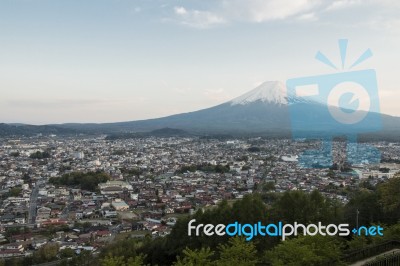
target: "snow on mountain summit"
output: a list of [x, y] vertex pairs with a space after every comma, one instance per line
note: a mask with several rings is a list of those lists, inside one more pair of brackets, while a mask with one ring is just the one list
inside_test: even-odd
[[230, 101], [231, 105], [245, 105], [253, 102], [260, 101], [267, 103], [271, 103], [283, 105], [287, 105], [288, 104], [286, 91], [286, 87], [284, 83], [279, 81], [268, 81], [263, 83], [254, 89]]

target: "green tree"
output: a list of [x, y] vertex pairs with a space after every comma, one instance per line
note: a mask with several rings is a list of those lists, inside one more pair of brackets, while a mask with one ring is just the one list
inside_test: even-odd
[[89, 172], [85, 173], [81, 172], [74, 172], [72, 173], [65, 174], [60, 177], [53, 177], [49, 179], [49, 183], [56, 185], [61, 185], [75, 187], [79, 187], [84, 190], [95, 191], [97, 188], [99, 183], [103, 183], [110, 179], [109, 175], [103, 172]]
[[337, 265], [341, 265], [339, 259], [341, 255], [341, 243], [336, 238], [325, 236], [315, 235], [317, 236], [303, 236], [282, 242], [272, 250], [266, 252], [266, 260], [275, 266], [286, 265], [294, 266], [323, 265], [334, 262]]
[[144, 261], [145, 259], [145, 255], [139, 254], [141, 255], [134, 256], [136, 257], [131, 257], [127, 260], [126, 265], [127, 266], [143, 266], [145, 265]]
[[235, 237], [230, 239], [226, 245], [222, 244], [219, 246], [220, 254], [220, 259], [215, 263], [219, 266], [228, 266], [235, 265], [248, 266], [252, 266], [256, 265], [259, 261], [257, 258], [257, 251], [253, 242], [246, 242], [244, 238]]
[[259, 152], [262, 150], [258, 147], [254, 146], [250, 147], [247, 149], [249, 152]]
[[388, 221], [392, 223], [397, 222], [400, 218], [400, 176], [396, 174], [396, 176], [392, 178], [385, 183], [378, 186], [378, 191], [380, 200], [378, 201], [382, 204], [384, 212], [387, 214]]
[[43, 246], [37, 251], [34, 253], [33, 258], [34, 262], [37, 263], [42, 263], [52, 261], [57, 259], [57, 255], [59, 250], [59, 244], [49, 243]]
[[356, 226], [357, 214], [358, 212], [358, 221], [359, 225], [368, 225], [372, 223], [379, 222], [382, 220], [383, 216], [381, 205], [379, 202], [378, 194], [372, 191], [364, 189], [353, 192], [349, 201], [345, 207], [345, 217], [348, 223], [349, 223], [353, 226]]
[[83, 249], [79, 255], [74, 257], [69, 261], [69, 265], [84, 266], [88, 266], [95, 265], [96, 260], [94, 258], [90, 251], [84, 250]]
[[203, 248], [194, 250], [187, 248], [183, 250], [183, 257], [178, 257], [177, 261], [172, 265], [176, 266], [195, 266], [199, 265], [206, 266], [211, 266], [212, 262], [210, 258], [214, 255], [214, 253], [208, 246], [207, 248]]
[[42, 152], [41, 151], [37, 151], [37, 152], [31, 154], [30, 157], [32, 159], [40, 159], [49, 158], [51, 157], [50, 153], [46, 151]]
[[62, 249], [60, 252], [60, 258], [70, 258], [74, 256], [75, 256], [75, 251], [69, 248], [64, 248], [66, 249]]
[[244, 171], [251, 169], [250, 168], [250, 166], [249, 165], [246, 165], [242, 166], [241, 170]]
[[12, 236], [20, 233], [21, 232], [21, 228], [19, 227], [9, 227], [7, 228], [6, 229], [5, 236], [8, 238]]
[[350, 250], [356, 250], [360, 249], [365, 248], [371, 243], [369, 238], [365, 236], [361, 235], [362, 236], [353, 236], [353, 238], [349, 241], [347, 242], [349, 251]]
[[12, 152], [11, 151], [10, 156], [15, 157], [19, 157], [20, 156], [20, 152], [16, 151], [18, 152]]
[[123, 256], [107, 256], [103, 259], [100, 260], [100, 265], [103, 266], [144, 266], [144, 260], [145, 256], [143, 255], [136, 255], [138, 256], [127, 258]]
[[125, 260], [123, 256], [108, 256], [106, 257], [100, 261], [101, 266], [122, 266], [126, 265], [125, 262]]
[[275, 183], [272, 181], [268, 181], [270, 182], [266, 182], [264, 185], [263, 183], [262, 190], [264, 192], [274, 191], [275, 189]]
[[12, 188], [11, 188], [9, 193], [10, 195], [10, 196], [14, 197], [18, 197], [20, 194], [22, 190], [22, 188], [20, 187], [14, 187]]

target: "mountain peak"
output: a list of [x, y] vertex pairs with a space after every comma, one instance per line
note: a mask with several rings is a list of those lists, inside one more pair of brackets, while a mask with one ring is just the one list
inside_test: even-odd
[[287, 100], [286, 87], [284, 83], [280, 81], [266, 81], [252, 90], [230, 101], [231, 105], [245, 105], [253, 102], [260, 101], [266, 103], [272, 103], [282, 105], [287, 105], [288, 101]]

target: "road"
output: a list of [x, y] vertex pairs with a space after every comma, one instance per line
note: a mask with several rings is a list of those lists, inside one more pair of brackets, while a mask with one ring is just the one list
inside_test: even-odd
[[67, 201], [65, 206], [60, 215], [60, 218], [65, 219], [67, 219], [69, 215], [70, 207], [70, 206], [73, 201], [73, 195], [70, 191], [70, 193], [68, 197], [68, 201]]
[[32, 191], [30, 198], [29, 208], [28, 219], [28, 224], [32, 224], [31, 225], [35, 224], [36, 216], [37, 212], [37, 201], [39, 190], [39, 186], [40, 185], [36, 184]]

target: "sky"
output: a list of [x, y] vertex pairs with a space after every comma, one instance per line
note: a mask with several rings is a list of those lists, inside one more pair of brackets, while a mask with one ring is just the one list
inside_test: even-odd
[[[38, 124], [77, 122], [110, 122], [139, 120], [198, 110], [219, 104], [245, 93], [265, 81], [276, 80], [285, 81], [290, 78], [338, 73], [346, 70], [367, 48], [371, 49], [373, 56], [351, 70], [376, 69], [382, 113], [400, 116], [399, 64], [400, 60], [400, 2], [395, 0], [204, 0], [193, 1], [173, 0], [168, 1], [156, 0], [0, 0], [0, 122]], [[317, 51], [322, 51], [335, 65], [341, 65], [337, 39], [348, 38], [348, 50], [345, 69], [333, 69], [314, 59]]]

